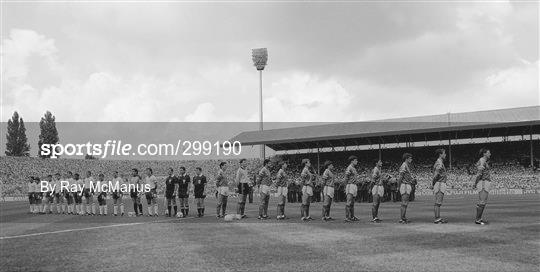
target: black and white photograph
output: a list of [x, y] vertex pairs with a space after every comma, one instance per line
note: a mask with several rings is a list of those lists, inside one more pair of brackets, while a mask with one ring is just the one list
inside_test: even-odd
[[74, 0], [0, 0], [0, 271], [292, 271], [296, 272], [359, 271], [540, 271], [540, 76], [539, 69], [540, 1], [534, 0]]

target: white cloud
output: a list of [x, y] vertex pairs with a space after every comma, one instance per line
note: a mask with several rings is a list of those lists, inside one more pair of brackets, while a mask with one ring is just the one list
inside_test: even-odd
[[[272, 84], [267, 90], [263, 90], [265, 94], [264, 103], [264, 122], [313, 122], [346, 121], [351, 120], [352, 114], [350, 106], [352, 96], [336, 79], [321, 79], [317, 76], [301, 72], [291, 72], [289, 76], [283, 77]], [[252, 121], [258, 120], [258, 113], [249, 118]]]
[[7, 38], [2, 41], [2, 47], [3, 49], [2, 56], [6, 65], [2, 67], [3, 79], [9, 81], [18, 80], [23, 80], [28, 74], [29, 68], [28, 59], [33, 56], [43, 57], [47, 61], [51, 68], [57, 68], [56, 59], [56, 54], [57, 50], [54, 40], [46, 37], [35, 32], [36, 31], [21, 29], [11, 29], [9, 33], [9, 38]]

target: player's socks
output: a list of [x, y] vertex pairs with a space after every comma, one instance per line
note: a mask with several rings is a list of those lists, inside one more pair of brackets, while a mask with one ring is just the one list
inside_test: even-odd
[[117, 215], [118, 209], [117, 204], [114, 204], [113, 207], [113, 214], [116, 215]]
[[158, 213], [159, 209], [157, 204], [158, 203], [154, 204], [154, 215], [157, 216], [159, 215], [159, 211]]
[[482, 205], [477, 205], [476, 212], [477, 210], [476, 215], [476, 219], [477, 221], [481, 220], [484, 208], [484, 206]]
[[138, 206], [141, 216], [143, 213], [143, 205], [142, 204], [138, 204]]
[[178, 212], [177, 206], [175, 204], [173, 207], [174, 213], [174, 215], [175, 217]]
[[167, 208], [169, 218], [170, 217], [171, 217], [172, 206], [168, 205]]
[[133, 207], [135, 214], [136, 214], [140, 213], [138, 211], [138, 205], [135, 203], [133, 203]]
[[108, 213], [108, 207], [106, 204], [104, 207], [104, 215], [107, 215]]
[[91, 206], [92, 214], [96, 214], [96, 208], [95, 203], [92, 203]]
[[123, 215], [125, 210], [124, 209], [124, 203], [121, 203], [120, 206], [120, 211], [121, 215]]
[[188, 216], [189, 214], [189, 208], [186, 208], [185, 211], [185, 216]]
[[147, 209], [148, 215], [152, 215], [152, 210], [151, 206], [148, 206]]

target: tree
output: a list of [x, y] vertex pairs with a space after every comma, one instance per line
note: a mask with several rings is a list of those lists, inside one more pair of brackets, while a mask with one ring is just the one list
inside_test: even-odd
[[56, 127], [55, 118], [50, 111], [47, 111], [41, 119], [40, 122], [40, 132], [38, 144], [38, 155], [42, 158], [49, 158], [52, 154], [46, 155], [42, 155], [41, 151], [44, 144], [57, 144], [59, 141], [58, 132]]
[[12, 118], [8, 121], [6, 139], [7, 137], [6, 145], [6, 149], [5, 154], [8, 156], [29, 156], [30, 145], [27, 142], [26, 130], [22, 116], [21, 118], [16, 110], [13, 114]]

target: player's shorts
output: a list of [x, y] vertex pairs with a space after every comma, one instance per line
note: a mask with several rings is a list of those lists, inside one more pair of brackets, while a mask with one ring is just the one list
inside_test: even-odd
[[302, 189], [302, 194], [305, 195], [309, 196], [313, 196], [313, 188], [310, 186], [303, 186]]
[[250, 188], [248, 183], [239, 183], [237, 187], [239, 195], [240, 194], [245, 195], [249, 194]]
[[130, 193], [130, 197], [133, 198], [138, 198], [139, 197], [138, 192], [135, 191], [131, 191]]
[[435, 193], [435, 204], [438, 205], [442, 205], [444, 196], [444, 193], [440, 194], [439, 193]]
[[357, 196], [358, 189], [356, 184], [347, 184], [345, 188], [345, 193], [348, 194], [352, 194], [354, 198], [355, 197]]
[[221, 186], [217, 188], [218, 193], [219, 195], [228, 196], [229, 194], [229, 187], [227, 186]]
[[260, 192], [264, 194], [269, 194], [270, 192], [270, 186], [265, 185], [261, 185], [260, 188]]
[[334, 187], [326, 186], [323, 189], [323, 195], [326, 196], [331, 197], [329, 198], [334, 198]]
[[170, 199], [176, 198], [174, 196], [174, 192], [172, 191], [166, 191], [165, 194], [165, 198]]
[[187, 191], [183, 192], [180, 192], [179, 190], [178, 194], [178, 198], [188, 198], [189, 196], [188, 192]]
[[82, 202], [82, 193], [80, 192], [76, 192], [78, 193], [74, 193], [74, 199], [76, 204], [81, 204]]
[[156, 198], [156, 191], [154, 190], [149, 191], [151, 192], [147, 192], [146, 191], [145, 196], [148, 201], [154, 200], [152, 199]]
[[100, 205], [106, 205], [106, 193], [100, 193], [97, 198], [99, 206]]
[[409, 184], [401, 184], [400, 189], [400, 194], [410, 194], [412, 190], [412, 186]]
[[122, 193], [120, 192], [113, 192], [112, 194], [112, 198], [116, 200], [122, 198]]
[[[384, 196], [384, 186], [382, 185], [374, 185], [371, 191], [372, 195], [376, 195], [376, 193], [380, 197]], [[409, 186], [410, 188], [410, 185]]]
[[85, 198], [87, 198], [91, 197], [91, 193], [89, 188], [85, 188], [87, 189], [84, 189], [83, 194]]
[[277, 190], [276, 197], [283, 196], [283, 197], [287, 197], [288, 192], [288, 188], [284, 186], [281, 186], [277, 188]]
[[193, 195], [195, 196], [194, 197], [197, 199], [199, 198], [202, 199], [206, 198], [206, 195], [203, 193], [197, 193]]
[[440, 193], [444, 194], [446, 191], [447, 186], [445, 182], [436, 182], [433, 187], [433, 190], [434, 194]]
[[480, 180], [477, 185], [477, 188], [478, 192], [484, 190], [489, 193], [491, 186], [491, 182], [488, 180]]

